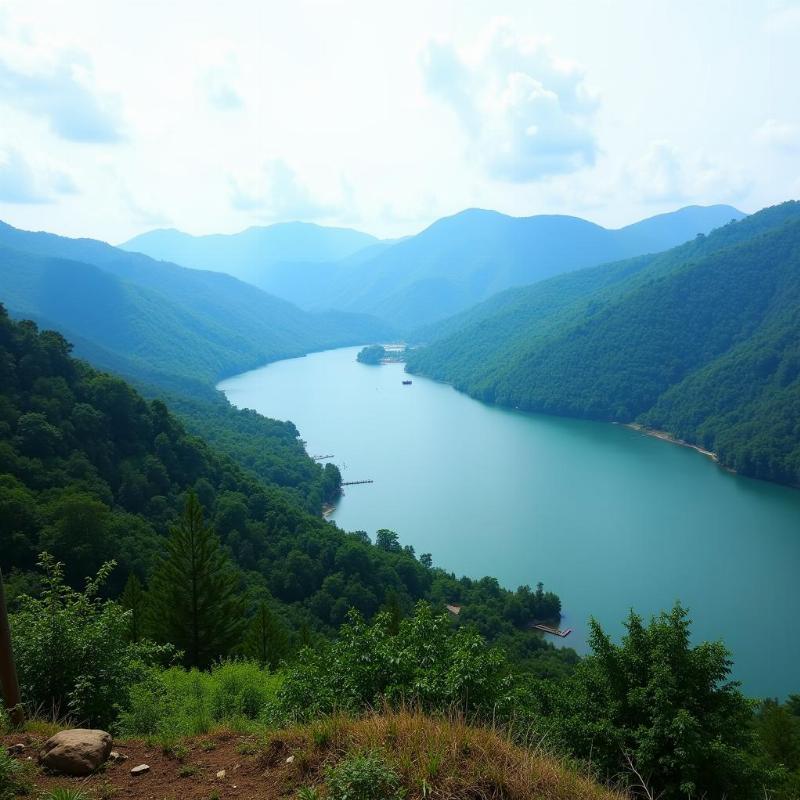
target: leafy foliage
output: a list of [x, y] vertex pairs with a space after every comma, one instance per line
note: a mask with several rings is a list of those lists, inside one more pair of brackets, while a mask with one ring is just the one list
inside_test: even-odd
[[775, 797], [786, 800], [800, 796], [800, 695], [795, 694], [789, 696], [788, 700], [782, 704], [774, 700], [765, 700], [759, 707], [755, 720], [755, 728], [761, 748], [766, 768], [771, 770], [774, 776]]
[[405, 794], [400, 785], [400, 780], [397, 774], [376, 751], [352, 754], [327, 770], [326, 778], [329, 800], [402, 800]]
[[122, 735], [138, 737], [144, 736], [167, 742], [177, 740], [182, 737], [207, 733], [213, 726], [224, 725], [236, 729], [246, 729], [264, 716], [270, 703], [274, 699], [279, 679], [253, 662], [241, 661], [227, 661], [216, 665], [206, 672], [175, 667], [165, 670], [151, 669], [131, 689], [127, 706], [120, 715], [118, 728]]
[[55, 717], [66, 716], [95, 725], [107, 725], [115, 717], [117, 706], [125, 704], [129, 686], [142, 674], [145, 667], [170, 653], [171, 647], [158, 647], [145, 642], [131, 643], [128, 637], [129, 615], [112, 601], [103, 601], [98, 594], [113, 565], [103, 565], [96, 577], [88, 581], [84, 591], [77, 592], [64, 583], [63, 567], [45, 553], [39, 561], [44, 574], [42, 592], [38, 598], [22, 597], [18, 611], [10, 615], [17, 667], [23, 700], [33, 709], [40, 708]]
[[18, 796], [27, 794], [31, 791], [32, 782], [30, 772], [23, 763], [11, 757], [4, 746], [0, 746], [0, 800], [13, 800]]
[[592, 762], [608, 779], [618, 774], [638, 775], [655, 794], [666, 799], [705, 794], [709, 796], [747, 797], [765, 776], [757, 772], [751, 758], [753, 740], [750, 730], [752, 707], [729, 677], [731, 662], [722, 643], [691, 645], [688, 612], [678, 605], [669, 613], [663, 613], [646, 625], [632, 612], [626, 623], [627, 632], [619, 646], [612, 642], [596, 621], [592, 621], [590, 640], [592, 654], [581, 661], [572, 676], [560, 685], [539, 684], [544, 720], [567, 750]]
[[343, 625], [335, 642], [302, 651], [294, 665], [288, 669], [278, 696], [277, 713], [280, 718], [305, 719], [339, 710], [357, 712], [383, 704], [415, 703], [426, 709], [461, 708], [464, 712], [488, 714], [509, 704], [511, 690], [505, 658], [500, 651], [489, 647], [479, 635], [466, 629], [454, 631], [446, 615], [435, 614], [428, 604], [420, 603], [412, 616], [402, 621], [396, 634], [391, 633], [391, 616], [380, 613], [370, 626], [356, 613], [350, 614], [347, 624]]

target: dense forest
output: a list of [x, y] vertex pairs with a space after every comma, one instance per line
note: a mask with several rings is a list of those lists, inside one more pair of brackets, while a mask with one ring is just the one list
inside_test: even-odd
[[[800, 777], [800, 721], [794, 696], [786, 704], [750, 702], [730, 680], [731, 659], [721, 643], [692, 645], [687, 613], [679, 606], [646, 624], [632, 613], [621, 645], [593, 623], [590, 655], [579, 660], [572, 650], [557, 650], [527, 628], [536, 619], [558, 620], [561, 601], [540, 585], [507, 592], [492, 578], [458, 579], [401, 544], [393, 531], [345, 533], [306, 508], [338, 491], [338, 474], [309, 461], [292, 425], [241, 413], [239, 435], [263, 431], [271, 452], [246, 468], [189, 432], [160, 399], [146, 400], [129, 384], [72, 357], [68, 340], [29, 321], [15, 322], [0, 309], [0, 564], [7, 579], [13, 640], [24, 701], [29, 713], [45, 707], [65, 723], [109, 726], [118, 736], [145, 737], [181, 763], [189, 753], [183, 737], [206, 736], [217, 728], [263, 735], [295, 723], [315, 724], [314, 746], [326, 747], [319, 725], [349, 725], [383, 706], [388, 726], [410, 707], [420, 709], [412, 724], [418, 731], [454, 712], [477, 728], [467, 728], [470, 742], [484, 729], [502, 730], [515, 747], [530, 748], [530, 735], [546, 736], [568, 784], [580, 775], [670, 798], [700, 795], [749, 798], [766, 789], [781, 799], [794, 796]], [[379, 749], [337, 755], [342, 770], [367, 770], [369, 791], [380, 781], [429, 793], [446, 778], [432, 768], [422, 784], [405, 770], [406, 752], [390, 730]], [[11, 794], [26, 790], [19, 764], [0, 748], [0, 789]], [[326, 786], [330, 797], [352, 778], [330, 771], [303, 773], [307, 783]], [[246, 739], [239, 757], [270, 757]], [[497, 775], [492, 787], [507, 786], [511, 777]], [[0, 732], [14, 727], [0, 714]]]
[[33, 319], [43, 327], [56, 329], [73, 344], [77, 355], [128, 380], [146, 397], [164, 400], [191, 433], [200, 436], [261, 481], [287, 488], [306, 509], [318, 513], [330, 495], [330, 483], [337, 478], [334, 466], [324, 472], [308, 458], [291, 423], [273, 421], [249, 411], [234, 409], [214, 385], [222, 377], [281, 358], [299, 356], [312, 350], [358, 343], [387, 335], [390, 329], [375, 319], [337, 312], [310, 314], [224, 274], [192, 270], [115, 248], [103, 242], [22, 231], [0, 222], [0, 294], [11, 316]]
[[660, 255], [642, 257], [559, 277], [524, 289], [507, 292], [449, 322], [418, 333], [433, 339], [431, 345], [412, 351], [407, 369], [447, 381], [481, 400], [523, 409], [618, 422], [640, 422], [717, 452], [722, 463], [745, 474], [793, 484], [800, 483], [800, 430], [797, 426], [800, 389], [797, 343], [800, 337], [800, 204], [791, 202], [761, 212]]
[[[457, 579], [398, 543], [396, 534], [382, 530], [373, 545], [365, 533], [345, 533], [304, 508], [310, 501], [329, 502], [339, 490], [339, 473], [331, 464], [323, 469], [306, 457], [292, 423], [278, 423], [245, 414], [237, 417], [267, 431], [271, 453], [251, 473], [188, 432], [160, 400], [147, 401], [121, 379], [100, 372], [70, 356], [70, 346], [58, 332], [40, 331], [33, 322], [13, 322], [3, 311], [0, 321], [2, 420], [0, 424], [0, 526], [4, 534], [0, 562], [15, 593], [29, 587], [39, 552], [46, 551], [67, 564], [67, 580], [75, 586], [112, 558], [118, 563], [107, 584], [111, 594], [119, 594], [131, 574], [146, 583], [164, 548], [164, 537], [179, 517], [189, 494], [195, 495], [237, 569], [242, 588], [280, 609], [290, 636], [298, 637], [303, 625], [322, 632], [337, 628], [352, 607], [369, 617], [388, 605], [407, 610], [419, 599], [464, 605], [461, 623], [474, 625], [491, 639], [506, 639], [521, 659], [542, 657], [544, 670], [570, 664], [573, 655], [555, 650], [525, 628], [535, 618], [558, 619], [561, 604], [554, 594], [524, 587], [513, 593], [501, 588], [495, 579]], [[272, 473], [272, 485], [255, 477], [255, 471]]]

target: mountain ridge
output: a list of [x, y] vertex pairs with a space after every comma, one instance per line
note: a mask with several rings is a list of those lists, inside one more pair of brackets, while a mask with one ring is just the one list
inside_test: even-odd
[[622, 422], [641, 422], [718, 453], [721, 463], [745, 474], [793, 484], [800, 482], [800, 434], [788, 422], [800, 397], [800, 358], [793, 343], [800, 339], [800, 314], [792, 316], [793, 302], [800, 308], [800, 203], [789, 202], [763, 211], [666, 252], [571, 273], [500, 295], [450, 322], [420, 331], [431, 338], [430, 345], [410, 355], [408, 370], [444, 380], [482, 400], [526, 410]]
[[[326, 261], [279, 259], [262, 252], [260, 265], [255, 259], [248, 262], [246, 279], [309, 310], [333, 309], [372, 314], [406, 332], [447, 317], [512, 286], [529, 284], [565, 271], [665, 249], [744, 214], [731, 206], [690, 206], [613, 229], [571, 215], [536, 215], [516, 218], [493, 210], [470, 208], [435, 221], [417, 234], [393, 243], [377, 242], [340, 259]], [[237, 236], [213, 240], [228, 243], [232, 263], [238, 259]], [[216, 253], [217, 267], [240, 273], [240, 267], [226, 267]], [[189, 266], [208, 266], [208, 259], [195, 258]], [[175, 252], [150, 248], [150, 255], [159, 256]]]

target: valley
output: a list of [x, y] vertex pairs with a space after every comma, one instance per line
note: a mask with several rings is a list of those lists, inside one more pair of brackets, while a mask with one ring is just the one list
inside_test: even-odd
[[371, 366], [355, 362], [355, 347], [280, 362], [223, 381], [220, 386], [232, 403], [281, 419], [292, 416], [312, 453], [332, 453], [345, 481], [373, 478], [371, 485], [347, 487], [330, 518], [345, 529], [369, 533], [388, 526], [419, 552], [430, 552], [436, 564], [477, 579], [492, 574], [507, 588], [543, 581], [546, 587], [557, 587], [563, 603], [562, 626], [575, 630], [563, 643], [585, 653], [590, 615], [616, 634], [630, 607], [647, 616], [679, 599], [692, 611], [697, 640], [723, 640], [733, 652], [736, 676], [752, 696], [783, 696], [795, 690], [800, 641], [793, 618], [800, 601], [794, 566], [800, 561], [800, 491], [731, 475], [700, 454], [617, 425], [516, 412], [482, 404], [440, 383], [416, 376], [411, 387], [402, 386], [403, 365]]

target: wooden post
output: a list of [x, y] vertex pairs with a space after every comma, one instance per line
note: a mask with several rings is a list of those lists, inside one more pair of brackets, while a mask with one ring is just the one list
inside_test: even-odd
[[24, 715], [21, 700], [12, 646], [10, 627], [6, 604], [2, 574], [0, 569], [0, 682], [6, 707], [8, 708], [12, 723], [19, 726], [24, 720]]

